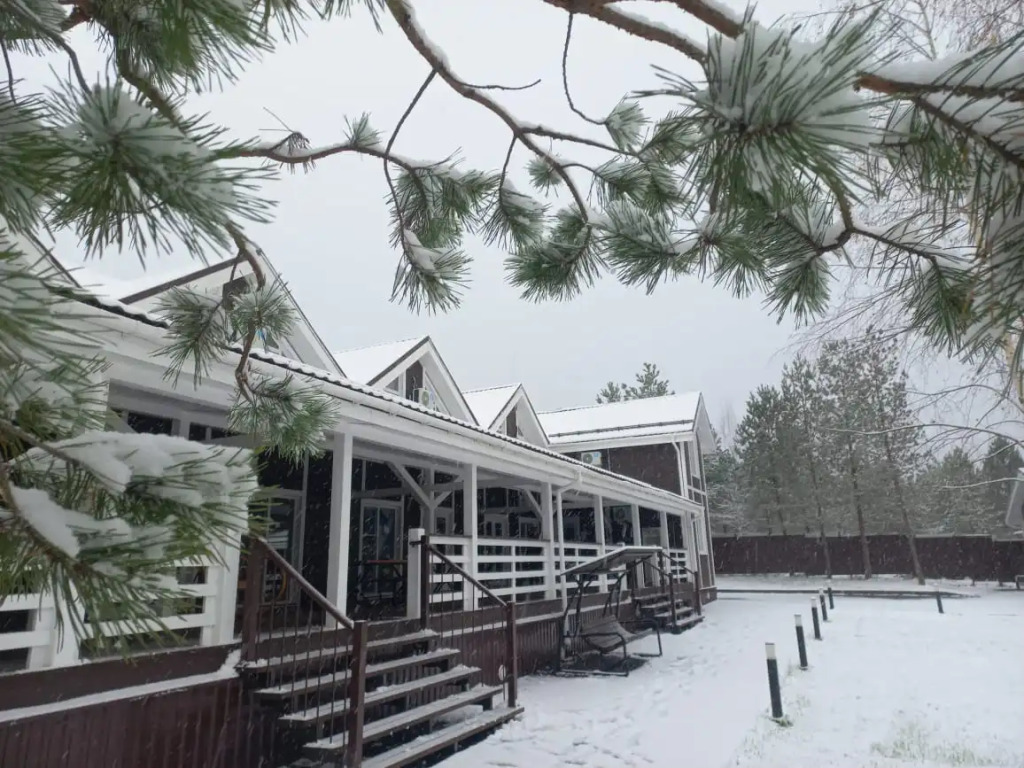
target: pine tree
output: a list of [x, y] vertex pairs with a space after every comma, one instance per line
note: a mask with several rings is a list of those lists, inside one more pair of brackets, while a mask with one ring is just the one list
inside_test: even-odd
[[596, 399], [597, 403], [607, 403], [663, 396], [674, 394], [667, 380], [663, 379], [660, 371], [654, 363], [644, 363], [641, 371], [635, 375], [635, 385], [630, 385], [623, 383], [619, 384], [609, 381], [598, 394]]
[[743, 482], [750, 514], [763, 522], [763, 528], [770, 533], [777, 528], [774, 523], [778, 521], [778, 530], [784, 535], [789, 533], [792, 508], [788, 496], [789, 490], [787, 474], [790, 468], [789, 460], [792, 447], [788, 439], [791, 433], [784, 426], [784, 411], [781, 395], [775, 387], [761, 385], [748, 399], [745, 414], [736, 430], [736, 452], [741, 462]]
[[985, 506], [989, 514], [990, 523], [985, 532], [994, 532], [1002, 528], [1013, 487], [1024, 465], [1024, 460], [1015, 444], [1004, 437], [998, 436], [990, 441], [981, 468], [982, 481], [986, 484], [984, 491]]
[[705, 471], [708, 494], [708, 504], [709, 514], [713, 527], [723, 533], [741, 533], [748, 528], [748, 523], [745, 494], [741, 476], [742, 468], [738, 458], [730, 446], [724, 446], [717, 433], [713, 430], [715, 451], [705, 456]]
[[798, 489], [796, 493], [808, 519], [814, 519], [822, 548], [826, 576], [831, 579], [832, 573], [831, 555], [827, 539], [828, 518], [827, 499], [829, 489], [828, 438], [823, 420], [823, 402], [814, 366], [802, 357], [798, 357], [784, 368], [781, 389], [785, 417], [793, 432], [797, 460], [792, 469], [794, 483]]
[[872, 382], [861, 374], [860, 356], [855, 345], [846, 339], [825, 344], [817, 361], [828, 431], [831, 436], [830, 452], [838, 464], [838, 473], [856, 520], [856, 525], [861, 544], [862, 565], [864, 578], [871, 578], [872, 572], [867, 516], [868, 471], [874, 460], [872, 442], [861, 433], [873, 423], [870, 406]]

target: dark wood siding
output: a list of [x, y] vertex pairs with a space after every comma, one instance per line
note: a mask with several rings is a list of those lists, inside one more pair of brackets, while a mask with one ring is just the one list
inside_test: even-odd
[[[671, 444], [649, 445], [607, 449], [602, 449], [602, 467], [615, 473], [634, 478], [677, 494], [681, 492], [679, 480], [678, 460], [676, 450]], [[578, 459], [581, 455], [577, 452], [568, 455]]]
[[406, 399], [415, 400], [415, 391], [423, 387], [423, 370], [421, 362], [417, 361], [410, 365], [406, 372]]
[[518, 436], [517, 414], [515, 408], [507, 415], [505, 426], [505, 431], [507, 435], [514, 437]]

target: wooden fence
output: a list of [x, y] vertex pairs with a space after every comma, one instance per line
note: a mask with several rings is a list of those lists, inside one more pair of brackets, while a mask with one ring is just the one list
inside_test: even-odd
[[[980, 581], [1012, 582], [1015, 576], [1024, 573], [1024, 539], [997, 539], [987, 536], [921, 536], [917, 538], [917, 547], [926, 578], [972, 579]], [[718, 536], [713, 539], [715, 568], [718, 574], [779, 574], [796, 573], [812, 575], [825, 575], [825, 562], [821, 542], [817, 537], [800, 535], [750, 535], [746, 536]], [[911, 574], [912, 570], [907, 542], [903, 536], [886, 534], [868, 536], [873, 574]], [[862, 575], [863, 571], [860, 539], [856, 536], [827, 537], [833, 575]]]

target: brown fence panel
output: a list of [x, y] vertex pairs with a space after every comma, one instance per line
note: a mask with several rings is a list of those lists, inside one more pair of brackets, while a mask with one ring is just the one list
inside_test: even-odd
[[[917, 549], [926, 578], [972, 579], [980, 581], [1011, 582], [1017, 574], [1024, 574], [1024, 540], [995, 539], [987, 536], [917, 536]], [[824, 575], [826, 571], [822, 544], [818, 537], [799, 535], [715, 536], [713, 543], [716, 571], [720, 574], [793, 574]], [[904, 537], [892, 534], [876, 534], [868, 537], [873, 574], [912, 574], [912, 569], [908, 546]], [[861, 575], [864, 571], [860, 538], [856, 536], [827, 537], [833, 575]]]

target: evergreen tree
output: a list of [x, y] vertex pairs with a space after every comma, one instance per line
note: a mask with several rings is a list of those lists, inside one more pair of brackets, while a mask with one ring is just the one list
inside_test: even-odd
[[724, 533], [741, 533], [748, 528], [748, 523], [745, 493], [741, 478], [741, 464], [731, 446], [723, 446], [718, 434], [713, 430], [716, 451], [705, 456], [705, 469], [709, 514], [713, 527]]
[[750, 512], [763, 522], [763, 528], [769, 532], [776, 530], [785, 535], [789, 532], [790, 508], [786, 473], [789, 468], [788, 460], [791, 454], [791, 446], [786, 443], [789, 434], [784, 425], [784, 410], [780, 392], [774, 387], [761, 385], [749, 398], [744, 416], [736, 430], [736, 452], [742, 466], [742, 480]]
[[848, 340], [825, 343], [817, 362], [821, 384], [823, 412], [827, 419], [825, 428], [830, 436], [829, 450], [835, 462], [840, 483], [854, 515], [861, 544], [862, 565], [864, 578], [872, 578], [872, 568], [868, 535], [868, 501], [866, 497], [869, 486], [869, 470], [875, 460], [872, 441], [862, 434], [873, 426], [872, 390], [873, 382], [861, 374], [863, 358], [857, 346]]
[[990, 440], [981, 469], [982, 481], [986, 483], [984, 491], [985, 506], [990, 516], [990, 523], [985, 532], [994, 532], [1002, 528], [1013, 487], [1024, 465], [1024, 460], [1015, 444], [1004, 437], [998, 436]]
[[831, 553], [828, 546], [827, 531], [829, 519], [828, 504], [830, 473], [828, 450], [829, 440], [823, 419], [823, 402], [814, 366], [801, 356], [784, 368], [781, 389], [785, 418], [793, 431], [796, 462], [792, 468], [792, 480], [796, 490], [794, 494], [807, 520], [813, 520], [822, 547], [826, 576], [832, 577]]
[[598, 394], [596, 399], [597, 403], [606, 403], [663, 396], [674, 394], [667, 380], [662, 379], [660, 370], [654, 363], [644, 363], [641, 371], [635, 375], [635, 385], [630, 385], [623, 383], [619, 384], [609, 381]]

